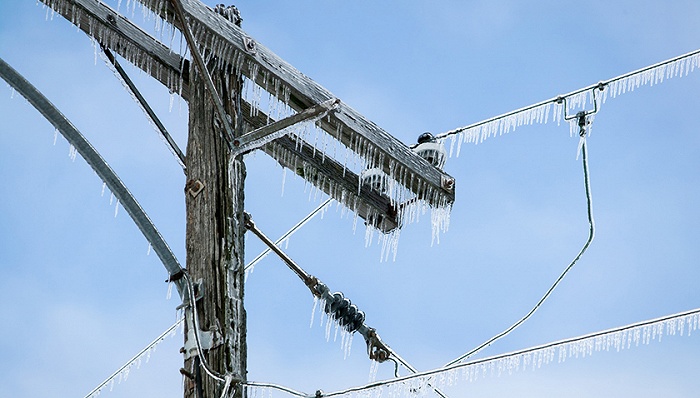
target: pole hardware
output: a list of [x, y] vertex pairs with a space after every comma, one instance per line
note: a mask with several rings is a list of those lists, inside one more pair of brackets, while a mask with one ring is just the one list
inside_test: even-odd
[[[287, 264], [305, 283], [313, 295], [324, 301], [323, 310], [340, 324], [349, 333], [359, 332], [364, 338], [367, 345], [367, 350], [369, 358], [380, 363], [390, 360], [394, 362], [397, 368], [399, 363], [415, 374], [417, 370], [382, 341], [375, 329], [365, 325], [365, 314], [356, 307], [340, 292], [331, 293], [329, 288], [315, 277], [307, 273], [257, 228], [250, 214], [244, 212], [245, 226], [259, 238]], [[446, 398], [445, 394], [438, 388], [431, 386], [440, 397]]]
[[340, 103], [339, 99], [334, 98], [329, 100], [313, 105], [300, 112], [288, 117], [269, 124], [234, 139], [232, 144], [235, 148], [233, 152], [234, 156], [256, 149], [266, 144], [270, 140], [270, 136], [296, 124], [303, 122], [316, 117], [320, 117], [337, 108]]
[[185, 192], [190, 195], [193, 197], [191, 198], [196, 198], [203, 190], [205, 188], [205, 184], [199, 180], [190, 180], [186, 183], [185, 188]]

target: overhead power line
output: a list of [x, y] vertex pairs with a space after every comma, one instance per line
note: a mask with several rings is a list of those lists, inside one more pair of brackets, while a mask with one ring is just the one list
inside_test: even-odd
[[462, 143], [471, 143], [478, 144], [490, 137], [510, 132], [523, 125], [545, 124], [551, 120], [558, 123], [562, 120], [566, 111], [582, 107], [589, 103], [593, 103], [596, 90], [602, 105], [609, 98], [613, 98], [646, 85], [652, 86], [670, 78], [686, 76], [700, 67], [700, 49], [694, 51], [605, 80], [571, 92], [487, 119], [437, 135], [438, 139], [444, 141], [451, 137], [450, 156], [455, 152], [458, 157]]
[[[448, 384], [462, 378], [469, 382], [482, 378], [538, 368], [555, 361], [562, 362], [569, 358], [583, 358], [597, 352], [614, 350], [618, 352], [642, 344], [647, 345], [653, 341], [661, 341], [663, 336], [690, 335], [700, 327], [700, 308], [692, 310], [567, 339], [557, 341], [512, 352], [480, 359], [386, 380], [369, 383], [365, 385], [327, 393], [309, 395], [289, 388], [267, 383], [243, 382], [249, 390], [272, 389], [284, 392], [297, 397], [337, 397], [361, 393], [375, 398], [401, 396], [411, 396], [431, 385]], [[261, 391], [256, 394], [250, 390], [249, 396], [265, 396]]]
[[[332, 198], [328, 198], [284, 234], [274, 242], [276, 246], [280, 244], [290, 237], [319, 213], [323, 211], [333, 200]], [[255, 265], [269, 254], [273, 250], [269, 247], [264, 250], [257, 256], [245, 266], [246, 272], [251, 272]]]

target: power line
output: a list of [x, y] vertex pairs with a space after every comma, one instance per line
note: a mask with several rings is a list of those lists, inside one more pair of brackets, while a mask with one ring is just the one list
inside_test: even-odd
[[[615, 350], [620, 351], [642, 343], [646, 345], [657, 339], [661, 341], [663, 335], [684, 335], [686, 330], [689, 335], [700, 327], [700, 308], [692, 310], [602, 331], [549, 343], [512, 352], [444, 367], [428, 371], [364, 385], [321, 395], [323, 397], [331, 397], [370, 390], [390, 385], [395, 385], [415, 394], [416, 389], [436, 381], [434, 377], [461, 369], [470, 382], [482, 376], [524, 370], [528, 367], [538, 368], [553, 361], [557, 357], [560, 363], [571, 357], [575, 358], [589, 356], [595, 352]], [[388, 391], [388, 396], [396, 396], [395, 392]], [[418, 380], [418, 383], [410, 384], [405, 382]], [[372, 397], [379, 397], [383, 394], [378, 392]]]
[[452, 137], [451, 156], [455, 149], [458, 157], [462, 143], [472, 143], [477, 144], [492, 136], [501, 135], [523, 125], [546, 124], [550, 119], [558, 123], [561, 122], [562, 116], [566, 110], [563, 100], [568, 100], [568, 109], [585, 106], [586, 102], [593, 102], [595, 90], [601, 94], [601, 102], [605, 103], [608, 97], [614, 98], [620, 95], [645, 85], [652, 86], [670, 78], [686, 76], [700, 66], [700, 49], [690, 52], [595, 84], [543, 101], [462, 127], [451, 130], [436, 136], [441, 141]]

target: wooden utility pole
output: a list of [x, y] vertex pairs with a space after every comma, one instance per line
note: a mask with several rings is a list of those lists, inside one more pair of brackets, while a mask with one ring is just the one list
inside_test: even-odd
[[[186, 243], [188, 272], [193, 282], [197, 282], [196, 301], [199, 325], [202, 332], [211, 333], [212, 345], [205, 353], [205, 358], [197, 358], [193, 349], [191, 358], [186, 351], [185, 374], [192, 377], [186, 379], [185, 398], [217, 397], [221, 395], [222, 383], [207, 375], [200, 362], [205, 361], [212, 370], [222, 375], [231, 375], [237, 379], [246, 379], [246, 316], [243, 304], [244, 262], [244, 235], [245, 231], [243, 215], [245, 167], [241, 156], [232, 160], [223, 129], [223, 123], [216, 112], [205, 86], [202, 74], [193, 67], [190, 72], [189, 131], [187, 150], [187, 174], [186, 197], [187, 229]], [[227, 112], [235, 123], [235, 104], [241, 93], [241, 81], [220, 70], [212, 70], [211, 76]], [[197, 341], [190, 341], [194, 337], [189, 331], [195, 325], [188, 321], [185, 346], [192, 347]], [[242, 396], [240, 388], [230, 387], [237, 392], [234, 396]], [[206, 343], [209, 338], [200, 338]]]
[[[244, 259], [244, 191], [245, 167], [240, 156], [233, 159], [231, 154], [243, 151], [238, 146], [272, 133], [268, 117], [241, 99], [242, 77], [263, 88], [298, 114], [331, 102], [335, 108], [317, 122], [320, 128], [366, 161], [366, 168], [378, 171], [398, 183], [393, 195], [363, 180], [362, 171], [356, 173], [346, 167], [345, 163], [291, 133], [250, 149], [260, 149], [363, 218], [369, 226], [387, 233], [401, 227], [403, 207], [419, 202], [441, 210], [450, 209], [455, 197], [455, 180], [347, 105], [337, 100], [335, 96], [249, 36], [217, 6], [216, 12], [197, 0], [137, 0], [183, 33], [190, 29], [199, 46], [190, 46], [191, 54], [201, 51], [210, 63], [206, 68], [198, 67], [99, 0], [40, 0], [93, 38], [102, 46], [115, 52], [184, 98], [189, 103], [189, 133], [186, 158], [187, 270], [186, 275], [176, 267], [169, 271], [172, 280], [183, 278], [191, 282], [193, 293], [182, 294], [187, 314], [184, 373], [186, 377], [185, 398], [220, 397], [225, 386], [231, 381], [228, 396], [243, 397], [239, 382], [246, 379], [246, 316], [243, 303]], [[232, 132], [230, 126], [245, 126], [245, 130], [255, 130], [246, 135], [240, 130]], [[202, 69], [207, 69], [214, 87], [210, 85]]]

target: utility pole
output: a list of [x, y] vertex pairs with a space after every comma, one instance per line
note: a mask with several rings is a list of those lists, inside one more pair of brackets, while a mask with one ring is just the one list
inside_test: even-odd
[[[97, 41], [99, 45], [120, 55], [185, 99], [189, 106], [189, 130], [186, 154], [186, 272], [169, 272], [172, 281], [184, 278], [183, 307], [186, 313], [185, 362], [181, 371], [185, 377], [185, 398], [219, 398], [226, 388], [227, 396], [244, 397], [241, 382], [246, 380], [246, 315], [243, 305], [245, 216], [244, 211], [244, 182], [246, 173], [241, 154], [258, 148], [363, 218], [368, 226], [389, 234], [411, 218], [409, 208], [418, 203], [441, 212], [449, 211], [455, 197], [455, 181], [436, 164], [434, 155], [426, 156], [402, 143], [246, 34], [223, 6], [213, 10], [197, 0], [138, 0], [145, 7], [186, 35], [192, 59], [186, 59], [99, 0], [40, 0]], [[292, 133], [271, 137], [277, 130], [320, 113], [325, 115], [315, 123], [327, 134], [364, 160], [365, 170], [353, 171], [344, 162]], [[269, 117], [241, 98], [243, 78], [263, 89], [294, 111], [294, 115], [272, 123]], [[206, 67], [200, 58], [206, 53]]]
[[[186, 242], [188, 274], [197, 287], [195, 302], [188, 305], [196, 305], [202, 345], [212, 343], [204, 353], [205, 358], [199, 358], [191, 330], [195, 328], [194, 322], [186, 322], [185, 360], [184, 373], [186, 377], [184, 398], [219, 397], [225, 383], [210, 377], [202, 367], [205, 360], [211, 369], [221, 375], [232, 375], [235, 379], [246, 380], [246, 313], [243, 305], [244, 261], [244, 193], [245, 167], [241, 156], [232, 158], [222, 125], [230, 121], [221, 121], [213, 105], [202, 75], [192, 63], [190, 71], [189, 130], [187, 149], [187, 172], [186, 199], [187, 231]], [[210, 68], [210, 74], [226, 111], [235, 125], [237, 116], [235, 103], [240, 99], [242, 81], [224, 71]], [[242, 397], [241, 389], [232, 386], [235, 396]]]

